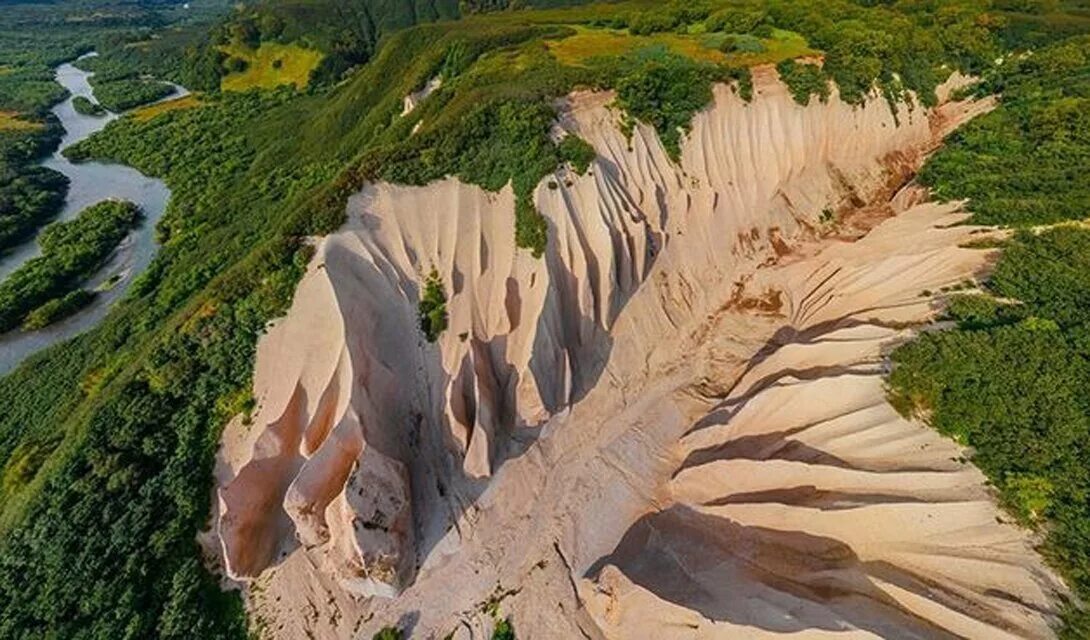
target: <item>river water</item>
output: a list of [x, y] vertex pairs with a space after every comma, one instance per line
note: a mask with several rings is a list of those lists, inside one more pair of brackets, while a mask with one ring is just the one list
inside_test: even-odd
[[[146, 177], [129, 166], [93, 162], [73, 164], [61, 154], [61, 150], [92, 135], [119, 116], [111, 112], [98, 117], [78, 114], [72, 104], [74, 97], [84, 96], [96, 103], [88, 78], [91, 74], [67, 63], [56, 68], [56, 81], [69, 90], [71, 96], [52, 109], [66, 131], [57, 151], [41, 164], [65, 174], [71, 182], [64, 207], [55, 220], [70, 220], [90, 205], [109, 199], [128, 200], [140, 206], [145, 219], [121, 244], [105, 266], [83, 285], [87, 289], [103, 288], [92, 304], [77, 314], [38, 331], [28, 332], [16, 330], [0, 335], [0, 376], [10, 371], [29, 355], [92, 328], [105, 317], [111, 305], [123, 295], [135, 277], [148, 266], [157, 248], [154, 237], [155, 224], [165, 211], [170, 192], [162, 181]], [[29, 260], [41, 253], [36, 240], [32, 239], [0, 256], [0, 280]], [[165, 100], [177, 99], [188, 93], [184, 88], [175, 85], [176, 92]]]

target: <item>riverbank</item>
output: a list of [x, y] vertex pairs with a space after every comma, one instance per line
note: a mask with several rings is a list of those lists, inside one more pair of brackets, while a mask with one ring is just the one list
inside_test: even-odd
[[[0, 335], [0, 375], [7, 373], [32, 354], [91, 329], [103, 319], [113, 303], [123, 296], [134, 278], [148, 266], [157, 249], [154, 234], [155, 224], [165, 211], [171, 193], [162, 181], [147, 177], [129, 166], [96, 162], [72, 163], [63, 154], [63, 150], [101, 130], [120, 115], [107, 111], [101, 116], [79, 114], [74, 107], [75, 98], [83, 97], [97, 104], [88, 78], [93, 75], [66, 62], [56, 68], [56, 81], [69, 91], [70, 96], [51, 110], [64, 127], [65, 133], [58, 148], [42, 165], [64, 174], [70, 181], [69, 193], [57, 221], [71, 220], [87, 207], [104, 200], [114, 199], [132, 201], [144, 211], [145, 219], [121, 244], [105, 265], [84, 284], [85, 288], [100, 290], [96, 300], [79, 313], [40, 330], [31, 332], [13, 331]], [[35, 237], [0, 257], [0, 279], [5, 278], [27, 261], [41, 254]], [[177, 99], [189, 94], [183, 87], [175, 85], [176, 92], [163, 101]]]

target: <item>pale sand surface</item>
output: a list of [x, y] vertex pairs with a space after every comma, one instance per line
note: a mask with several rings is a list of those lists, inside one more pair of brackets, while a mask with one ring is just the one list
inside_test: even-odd
[[[260, 341], [254, 387], [259, 406], [250, 426], [237, 419], [227, 430], [220, 458], [216, 544], [269, 638], [368, 638], [383, 625], [399, 623], [417, 638], [488, 638], [490, 599], [513, 618], [520, 638], [1048, 638], [1061, 585], [1033, 552], [1029, 534], [1008, 523], [963, 451], [917, 422], [901, 418], [884, 400], [885, 353], [941, 310], [940, 289], [986, 273], [995, 253], [958, 247], [988, 231], [960, 224], [959, 204], [931, 204], [917, 187], [900, 188], [945, 134], [993, 102], [947, 103], [933, 111], [901, 105], [897, 121], [881, 98], [853, 108], [836, 98], [802, 108], [766, 68], [755, 75], [756, 99], [747, 105], [726, 86], [716, 87], [714, 105], [697, 115], [679, 167], [668, 160], [653, 131], [639, 126], [630, 141], [619, 132], [608, 94], [575, 94], [565, 101], [558, 128], [588, 139], [599, 155], [585, 177], [561, 171], [541, 183], [534, 198], [550, 224], [550, 248], [540, 261], [513, 246], [513, 194], [489, 193], [449, 178], [423, 188], [373, 184], [351, 199], [346, 227], [322, 241], [289, 313]], [[451, 326], [433, 346], [415, 328], [420, 282], [434, 267], [446, 285]], [[824, 210], [838, 212], [840, 224], [822, 221]]]

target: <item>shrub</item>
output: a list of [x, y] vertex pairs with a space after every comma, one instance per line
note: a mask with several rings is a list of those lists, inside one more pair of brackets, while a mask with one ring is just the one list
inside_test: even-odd
[[73, 100], [73, 107], [76, 112], [83, 115], [96, 116], [104, 114], [105, 110], [101, 105], [93, 102], [85, 96], [76, 96]]
[[516, 640], [516, 637], [513, 625], [507, 619], [503, 619], [496, 622], [491, 638], [494, 640]]
[[820, 66], [813, 64], [801, 64], [789, 59], [780, 62], [776, 67], [781, 79], [789, 88], [795, 101], [802, 105], [807, 105], [815, 94], [822, 102], [826, 101], [830, 94], [829, 83]]
[[22, 328], [27, 331], [38, 330], [73, 314], [90, 304], [96, 296], [95, 292], [82, 289], [78, 289], [58, 298], [53, 299], [30, 312], [23, 321]]
[[570, 163], [577, 173], [581, 175], [586, 173], [596, 156], [596, 152], [592, 146], [580, 137], [575, 135], [568, 135], [563, 139], [559, 145], [558, 153], [562, 161]]
[[629, 30], [634, 35], [649, 35], [654, 33], [671, 31], [677, 27], [680, 23], [674, 16], [664, 12], [655, 11], [638, 14], [629, 21]]
[[754, 7], [729, 7], [712, 13], [705, 21], [705, 29], [710, 32], [721, 32], [737, 34], [749, 34], [767, 19], [767, 12], [762, 9]]
[[420, 327], [429, 342], [436, 342], [443, 331], [447, 328], [448, 318], [446, 307], [447, 300], [443, 283], [437, 270], [433, 269], [424, 282], [424, 289], [419, 304], [419, 315]]
[[725, 53], [761, 53], [766, 51], [766, 47], [760, 39], [754, 36], [745, 34], [736, 35], [732, 34], [725, 37], [718, 48]]
[[546, 219], [537, 209], [533, 202], [532, 197], [527, 195], [518, 198], [516, 202], [515, 221], [515, 236], [516, 246], [530, 250], [534, 258], [540, 258], [543, 254], [547, 244], [548, 226]]
[[1017, 304], [1002, 303], [991, 295], [977, 294], [960, 294], [951, 297], [948, 304], [947, 313], [951, 318], [957, 321], [960, 328], [967, 329], [981, 329], [1015, 323], [1023, 319], [1022, 306]]

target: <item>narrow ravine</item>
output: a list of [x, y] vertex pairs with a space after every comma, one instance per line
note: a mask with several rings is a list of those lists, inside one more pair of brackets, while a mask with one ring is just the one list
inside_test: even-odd
[[[104, 318], [112, 304], [123, 296], [135, 277], [148, 266], [157, 248], [154, 235], [154, 226], [165, 210], [171, 192], [162, 181], [148, 177], [125, 165], [96, 162], [72, 163], [62, 153], [64, 149], [87, 138], [102, 129], [119, 115], [111, 112], [98, 116], [83, 115], [75, 111], [72, 101], [80, 95], [96, 102], [88, 79], [92, 74], [66, 62], [56, 68], [55, 80], [69, 90], [71, 96], [51, 109], [64, 127], [65, 133], [57, 150], [41, 164], [68, 176], [70, 185], [65, 204], [56, 221], [71, 220], [87, 207], [107, 199], [130, 200], [142, 209], [145, 219], [121, 244], [111, 258], [84, 286], [101, 290], [94, 302], [81, 312], [38, 331], [27, 332], [16, 330], [0, 335], [0, 375], [9, 372], [30, 355], [93, 328]], [[33, 238], [0, 256], [0, 279], [5, 278], [20, 266], [41, 253], [37, 241]], [[182, 86], [174, 85], [176, 91], [163, 100], [173, 100], [189, 94]]]

